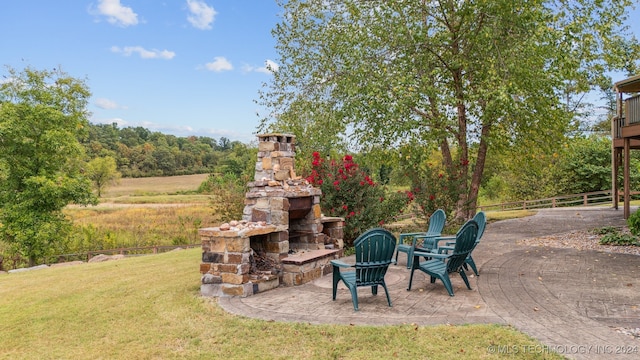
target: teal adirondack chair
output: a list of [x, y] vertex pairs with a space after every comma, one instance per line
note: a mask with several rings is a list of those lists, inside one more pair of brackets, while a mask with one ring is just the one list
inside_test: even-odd
[[[478, 225], [478, 230], [476, 242], [476, 247], [481, 239], [486, 227], [487, 222], [485, 213], [481, 211], [474, 216], [472, 220], [476, 221]], [[471, 253], [470, 253], [466, 260], [464, 265], [465, 269], [468, 269], [466, 265], [470, 266], [476, 276], [480, 276], [476, 266]], [[447, 242], [446, 245], [439, 248], [438, 252], [442, 253], [446, 253], [453, 250], [453, 246], [456, 242]]]
[[[441, 236], [442, 231], [444, 228], [446, 220], [446, 213], [441, 209], [437, 209], [430, 217], [429, 222], [429, 226], [426, 232], [404, 233], [399, 236], [399, 242], [395, 256], [396, 264], [398, 260], [398, 253], [400, 252], [407, 253], [407, 269], [411, 268], [413, 257], [413, 252], [419, 239], [423, 242], [420, 248], [429, 251], [437, 246], [437, 242], [434, 244], [434, 239]], [[412, 238], [412, 244], [405, 244], [404, 239], [408, 237]]]
[[[375, 228], [367, 231], [362, 234], [355, 240], [354, 244], [356, 261], [354, 265], [350, 265], [338, 260], [332, 260], [331, 263], [333, 267], [333, 300], [336, 300], [338, 282], [343, 281], [351, 293], [354, 309], [358, 312], [358, 306], [357, 287], [370, 286], [373, 295], [377, 295], [378, 286], [380, 285], [384, 288], [389, 306], [392, 306], [388, 290], [384, 278], [389, 266], [393, 262], [393, 255], [396, 244], [396, 239], [394, 235], [385, 229], [379, 228]], [[354, 270], [341, 271], [340, 268], [350, 268]]]
[[[450, 273], [459, 273], [469, 290], [471, 290], [469, 282], [464, 270], [465, 261], [476, 245], [476, 241], [478, 229], [478, 225], [474, 220], [470, 220], [458, 231], [454, 248], [451, 254], [444, 254], [418, 251], [414, 251], [414, 256], [409, 283], [407, 290], [411, 290], [412, 282], [415, 270], [419, 270], [424, 272], [430, 276], [430, 282], [434, 283], [436, 278], [441, 280], [450, 296], [454, 296], [453, 290], [449, 276]], [[431, 259], [420, 263], [420, 257], [430, 258]]]

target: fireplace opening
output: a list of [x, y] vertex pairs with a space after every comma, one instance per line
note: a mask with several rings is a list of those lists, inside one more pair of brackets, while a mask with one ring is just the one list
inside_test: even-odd
[[312, 208], [313, 202], [313, 198], [309, 196], [305, 197], [290, 198], [288, 199], [289, 203], [289, 211], [288, 209], [289, 216], [289, 220], [301, 219], [307, 216]]

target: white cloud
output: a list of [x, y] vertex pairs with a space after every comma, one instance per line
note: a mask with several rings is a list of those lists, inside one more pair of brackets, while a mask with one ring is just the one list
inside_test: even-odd
[[277, 72], [279, 68], [279, 65], [273, 61], [269, 59], [268, 58], [265, 62], [265, 66], [263, 67], [258, 68], [256, 71], [265, 73], [270, 74], [270, 73]]
[[164, 133], [193, 135], [195, 131], [191, 126], [185, 125], [170, 125], [160, 124], [150, 121], [142, 121], [137, 124], [137, 126], [141, 126], [150, 130], [154, 131], [158, 131]]
[[116, 46], [112, 46], [111, 51], [115, 53], [120, 53], [126, 56], [130, 56], [134, 53], [138, 53], [139, 56], [144, 59], [152, 59], [156, 58], [165, 59], [172, 59], [176, 55], [175, 52], [164, 50], [160, 51], [155, 49], [148, 50], [140, 46], [129, 46], [122, 48]]
[[207, 30], [212, 28], [211, 24], [212, 24], [217, 13], [214, 8], [208, 5], [204, 1], [192, 0], [187, 0], [187, 5], [191, 14], [187, 18], [190, 24], [196, 28], [203, 30]]
[[226, 58], [222, 57], [215, 57], [213, 62], [212, 62], [205, 64], [205, 66], [207, 70], [219, 72], [224, 71], [228, 71], [233, 69], [232, 65]]
[[131, 7], [123, 6], [120, 2], [120, 0], [100, 0], [98, 4], [98, 14], [106, 16], [109, 23], [125, 27], [138, 24], [138, 15], [133, 11]]
[[279, 65], [273, 61], [269, 59], [267, 59], [264, 66], [260, 67], [256, 67], [248, 65], [244, 65], [243, 68], [242, 68], [244, 72], [258, 72], [268, 74], [278, 71], [279, 67]]
[[98, 107], [102, 109], [108, 109], [106, 110], [114, 109], [118, 109], [120, 106], [114, 101], [104, 98], [99, 98], [95, 100], [94, 104]]

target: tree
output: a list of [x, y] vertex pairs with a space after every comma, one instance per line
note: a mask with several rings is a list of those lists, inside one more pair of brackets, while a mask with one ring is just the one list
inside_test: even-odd
[[28, 68], [20, 72], [12, 68], [7, 68], [7, 73], [0, 85], [0, 168], [2, 172], [0, 187], [0, 240], [9, 244], [14, 251], [27, 258], [30, 265], [50, 253], [65, 240], [71, 225], [61, 211], [69, 203], [84, 204], [93, 204], [97, 202], [91, 191], [91, 181], [82, 173], [83, 161], [83, 149], [77, 139], [87, 124], [88, 113], [86, 107], [90, 92], [83, 81], [73, 78], [58, 69], [40, 71]]
[[109, 184], [115, 184], [122, 175], [117, 170], [117, 165], [115, 159], [112, 157], [108, 156], [106, 157], [94, 158], [87, 163], [87, 170], [86, 170], [88, 178], [93, 182], [93, 186], [97, 193], [97, 197], [101, 197], [102, 193]]
[[455, 179], [458, 196], [455, 207], [456, 219], [470, 218], [474, 212], [489, 148], [500, 150], [528, 143], [538, 147], [548, 147], [558, 143], [569, 129], [575, 126], [575, 101], [568, 106], [567, 97], [584, 93], [601, 80], [605, 70], [613, 68], [628, 68], [635, 64], [638, 45], [635, 38], [628, 41], [626, 29], [620, 26], [626, 18], [625, 8], [632, 3], [628, 0], [524, 1], [503, 0], [489, 1], [427, 1], [292, 0], [279, 2], [283, 8], [282, 19], [273, 31], [280, 57], [278, 70], [260, 94], [260, 102], [271, 112], [261, 120], [261, 131], [301, 127], [297, 122], [312, 122], [327, 135], [350, 138], [364, 152], [374, 147], [439, 146], [447, 178]]
[[[560, 155], [554, 170], [555, 178], [553, 182], [558, 189], [557, 194], [570, 194], [591, 192], [611, 189], [611, 139], [603, 136], [589, 136], [591, 137], [573, 139], [568, 143], [565, 151]], [[639, 160], [635, 156], [631, 158], [630, 179], [632, 188], [636, 188], [640, 182]]]

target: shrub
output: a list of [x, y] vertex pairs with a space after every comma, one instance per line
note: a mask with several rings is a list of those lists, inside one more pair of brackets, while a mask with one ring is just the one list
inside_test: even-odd
[[460, 187], [466, 181], [461, 176], [461, 168], [470, 164], [465, 160], [460, 160], [448, 167], [444, 164], [441, 153], [434, 149], [425, 148], [421, 146], [403, 147], [399, 165], [399, 175], [408, 182], [415, 199], [415, 207], [419, 215], [417, 223], [422, 227], [427, 226], [429, 217], [439, 208], [450, 214], [456, 209], [456, 204], [459, 198]]
[[198, 192], [211, 194], [211, 205], [214, 214], [218, 215], [222, 221], [238, 220], [242, 218], [242, 214], [244, 207], [247, 179], [243, 176], [239, 176], [230, 172], [222, 175], [218, 174], [211, 174], [199, 187]]
[[592, 231], [593, 233], [598, 235], [615, 234], [619, 232], [619, 231], [616, 227], [610, 226], [605, 226], [605, 227], [593, 229]]
[[388, 192], [385, 187], [375, 183], [353, 160], [352, 156], [346, 155], [339, 161], [322, 159], [318, 152], [313, 152], [311, 175], [306, 178], [310, 183], [322, 190], [322, 197], [321, 206], [325, 215], [345, 218], [344, 238], [346, 245], [350, 246], [358, 235], [372, 227], [380, 226], [391, 220], [403, 211], [406, 206], [413, 198], [413, 194], [409, 192]]
[[637, 211], [632, 214], [631, 214], [627, 220], [627, 224], [628, 226], [630, 231], [633, 235], [640, 236], [640, 211]]
[[604, 245], [627, 246], [640, 246], [640, 242], [638, 242], [638, 238], [636, 236], [629, 234], [624, 234], [617, 232], [615, 233], [607, 233], [600, 239], [599, 244]]

